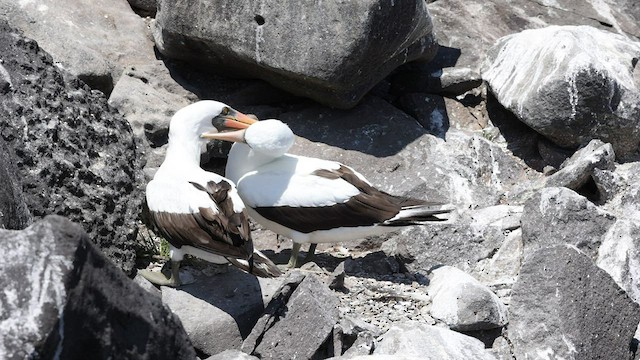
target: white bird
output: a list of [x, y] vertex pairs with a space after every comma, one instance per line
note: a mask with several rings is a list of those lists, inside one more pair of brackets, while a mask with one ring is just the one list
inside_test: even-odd
[[273, 119], [256, 122], [246, 129], [230, 132], [204, 135], [208, 138], [235, 142], [229, 154], [225, 175], [237, 184], [238, 193], [247, 207], [247, 211], [251, 217], [266, 228], [292, 239], [294, 243], [289, 265], [295, 268], [301, 243], [310, 243], [307, 259], [313, 255], [317, 243], [346, 241], [374, 235], [380, 235], [406, 226], [422, 224], [426, 222], [446, 220], [436, 216], [453, 211], [453, 207], [445, 204], [391, 195], [375, 188], [359, 173], [350, 167], [338, 162], [289, 154], [286, 153], [294, 143], [294, 134], [287, 125], [278, 120]]
[[171, 276], [167, 278], [160, 272], [142, 270], [141, 274], [155, 284], [175, 286], [180, 284], [179, 265], [186, 253], [219, 264], [230, 263], [247, 272], [263, 277], [277, 277], [282, 273], [270, 260], [259, 251], [254, 249], [244, 205], [232, 182], [217, 174], [203, 170], [200, 166], [201, 149], [207, 141], [202, 135], [216, 133], [220, 129], [247, 128], [253, 119], [220, 102], [205, 100], [186, 106], [175, 113], [171, 120], [169, 130], [169, 141], [165, 159], [152, 180], [146, 187], [146, 198], [151, 218], [160, 233], [170, 243]]

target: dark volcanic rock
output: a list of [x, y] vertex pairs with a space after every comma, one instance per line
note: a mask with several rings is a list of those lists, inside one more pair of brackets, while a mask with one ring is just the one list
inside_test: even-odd
[[0, 316], [0, 358], [7, 359], [41, 358], [82, 359], [108, 359], [112, 358], [149, 359], [195, 359], [195, 353], [180, 322], [162, 302], [159, 297], [150, 295], [124, 275], [119, 269], [112, 265], [90, 241], [80, 226], [58, 216], [49, 216], [22, 231], [0, 230], [0, 243], [4, 252], [4, 260], [0, 262], [0, 286], [4, 290], [0, 295], [0, 306], [3, 310]]
[[339, 302], [337, 296], [314, 275], [304, 275], [298, 272], [294, 272], [285, 280], [281, 289], [275, 294], [273, 299], [242, 346], [242, 350], [263, 359], [310, 359], [316, 354], [324, 352], [321, 348], [326, 342], [338, 320], [338, 306]]
[[96, 244], [104, 251], [107, 256], [127, 273], [131, 273], [135, 259], [134, 244], [137, 229], [136, 220], [141, 211], [142, 191], [142, 157], [138, 152], [129, 124], [114, 110], [109, 107], [103, 94], [89, 89], [86, 85], [70, 76], [54, 64], [50, 56], [43, 52], [34, 41], [25, 38], [4, 24], [0, 22], [0, 50], [4, 67], [10, 79], [10, 91], [0, 95], [0, 134], [16, 155], [17, 177], [21, 182], [26, 203], [33, 216], [39, 218], [49, 214], [63, 215], [82, 225]]
[[534, 358], [597, 359], [630, 359], [630, 344], [640, 318], [640, 306], [632, 301], [604, 270], [597, 267], [589, 258], [572, 246], [566, 244], [538, 250], [526, 259], [521, 269], [518, 281], [514, 286], [511, 300], [508, 336], [513, 344], [515, 358]]
[[25, 228], [32, 220], [23, 196], [19, 181], [16, 177], [16, 169], [11, 154], [7, 148], [5, 143], [0, 136], [0, 228], [12, 229], [16, 230]]
[[167, 56], [206, 64], [207, 68], [230, 71], [243, 75], [260, 78], [297, 95], [308, 97], [330, 106], [345, 108], [354, 106], [366, 92], [398, 66], [408, 61], [433, 58], [437, 46], [433, 40], [431, 19], [424, 2], [357, 1], [336, 3], [307, 0], [291, 4], [273, 2], [237, 1], [176, 1], [161, 0], [158, 4], [157, 22], [154, 35], [158, 49]]

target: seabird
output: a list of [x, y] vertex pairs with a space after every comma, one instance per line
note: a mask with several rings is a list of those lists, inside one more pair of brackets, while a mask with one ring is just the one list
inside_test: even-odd
[[164, 161], [146, 188], [146, 198], [151, 218], [162, 236], [170, 243], [171, 275], [169, 279], [160, 272], [141, 270], [141, 275], [157, 285], [180, 286], [179, 265], [186, 253], [214, 263], [223, 264], [228, 262], [247, 272], [263, 277], [273, 277], [281, 275], [281, 271], [265, 256], [253, 247], [248, 220], [244, 211], [245, 207], [232, 182], [217, 174], [203, 170], [200, 166], [201, 150], [208, 140], [202, 135], [209, 136], [221, 129], [243, 129], [256, 120], [220, 102], [205, 99], [178, 110], [170, 121], [168, 147]]
[[257, 122], [245, 129], [229, 132], [204, 135], [209, 139], [215, 139], [235, 142], [229, 154], [225, 175], [236, 183], [238, 192], [246, 206], [250, 216], [260, 224], [278, 234], [291, 238], [294, 242], [288, 267], [295, 267], [301, 243], [310, 243], [307, 259], [312, 256], [318, 243], [347, 241], [374, 235], [379, 235], [411, 225], [418, 225], [426, 222], [447, 220], [437, 216], [453, 211], [452, 205], [392, 195], [377, 189], [362, 175], [349, 166], [333, 161], [287, 154], [294, 142], [294, 134], [287, 125], [278, 120], [271, 119]]

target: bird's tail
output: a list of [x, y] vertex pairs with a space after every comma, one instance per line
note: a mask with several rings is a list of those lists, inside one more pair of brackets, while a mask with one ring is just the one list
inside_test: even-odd
[[448, 215], [456, 208], [453, 205], [440, 203], [424, 203], [420, 204], [403, 206], [396, 216], [385, 221], [382, 225], [389, 226], [395, 226], [418, 225], [426, 222], [441, 221], [445, 221], [449, 219]]
[[282, 271], [267, 257], [258, 250], [254, 249], [252, 256], [248, 260], [228, 258], [227, 260], [235, 266], [248, 273], [265, 278], [273, 278], [282, 275]]

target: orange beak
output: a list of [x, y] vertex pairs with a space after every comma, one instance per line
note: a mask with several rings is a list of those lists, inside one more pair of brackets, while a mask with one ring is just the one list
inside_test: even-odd
[[220, 121], [216, 127], [219, 129], [201, 134], [201, 137], [207, 139], [212, 139], [211, 136], [218, 134], [218, 130], [246, 129], [252, 124], [258, 121], [257, 117], [254, 115], [247, 115], [235, 110], [231, 110], [231, 111], [228, 115], [220, 116], [216, 119]]

